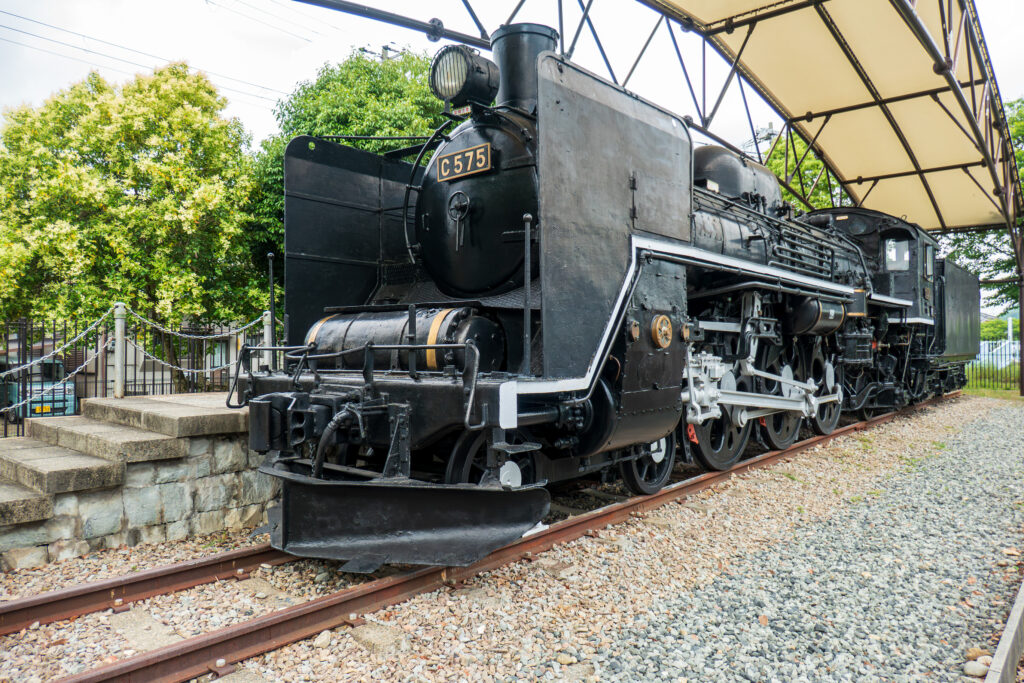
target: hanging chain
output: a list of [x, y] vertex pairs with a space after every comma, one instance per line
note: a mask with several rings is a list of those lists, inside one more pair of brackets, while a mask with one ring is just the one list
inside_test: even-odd
[[75, 370], [68, 374], [59, 382], [55, 383], [36, 394], [30, 396], [15, 404], [0, 409], [0, 414], [10, 413], [34, 400], [53, 392], [59, 387], [63, 387], [66, 383], [80, 372], [99, 355], [113, 345], [113, 340], [109, 340], [108, 343], [100, 347], [95, 351], [79, 366]]
[[127, 343], [143, 354], [146, 358], [178, 371], [189, 374], [203, 374], [215, 372], [232, 367], [239, 362], [238, 360], [232, 361], [223, 365], [211, 368], [197, 369], [184, 368], [157, 357], [148, 352], [147, 350], [130, 339], [126, 339]]
[[99, 318], [75, 337], [49, 353], [41, 357], [23, 365], [1, 372], [0, 373], [0, 380], [9, 376], [20, 373], [42, 363], [58, 354], [79, 341], [96, 328], [114, 311], [114, 307], [111, 307]]
[[216, 334], [208, 335], [195, 335], [173, 330], [166, 327], [141, 315], [126, 305], [126, 311], [141, 322], [161, 332], [184, 339], [197, 340], [203, 340], [222, 339], [230, 337], [246, 331], [259, 323], [263, 320], [262, 316], [255, 319], [240, 328]]

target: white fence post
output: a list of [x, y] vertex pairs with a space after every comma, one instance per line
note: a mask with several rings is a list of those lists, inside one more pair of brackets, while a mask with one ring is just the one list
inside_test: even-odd
[[[263, 333], [263, 345], [268, 347], [273, 346], [274, 334], [273, 325], [271, 319], [270, 311], [264, 311], [262, 316], [264, 328]], [[269, 368], [272, 364], [272, 357], [273, 351], [263, 351], [263, 357], [264, 365]]]
[[114, 352], [114, 397], [119, 399], [125, 397], [125, 373], [126, 357], [125, 348], [126, 308], [124, 303], [116, 302], [114, 311], [115, 329]]

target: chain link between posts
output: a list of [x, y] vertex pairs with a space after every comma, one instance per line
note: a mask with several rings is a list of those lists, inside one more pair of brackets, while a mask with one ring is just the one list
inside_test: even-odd
[[[60, 381], [53, 384], [38, 393], [33, 394], [14, 404], [0, 408], [0, 415], [8, 415], [34, 401], [63, 387], [102, 353], [113, 349], [116, 355], [117, 344], [120, 340], [114, 338], [99, 347], [86, 358], [84, 362]], [[265, 320], [265, 314], [236, 329], [209, 335], [198, 335], [185, 333], [170, 329], [145, 317], [124, 305], [125, 312], [130, 314], [141, 323], [166, 334], [183, 339], [200, 341], [226, 339], [243, 333]], [[74, 337], [48, 353], [23, 365], [0, 372], [0, 380], [22, 373], [49, 360], [76, 344], [100, 326], [117, 309], [117, 305], [111, 307], [85, 329]], [[132, 346], [146, 358], [185, 374], [200, 375], [232, 368], [240, 362], [240, 358], [216, 367], [197, 369], [187, 368], [173, 364], [152, 354], [133, 340], [125, 338], [123, 342]]]
[[147, 351], [147, 350], [130, 339], [126, 339], [126, 343], [130, 345], [140, 352], [147, 358], [170, 368], [188, 374], [205, 374], [215, 372], [232, 367], [240, 361], [238, 359], [216, 367], [209, 368], [195, 369], [187, 368], [173, 364], [163, 359], [158, 358]]
[[87, 357], [85, 361], [73, 371], [69, 373], [59, 382], [55, 383], [36, 394], [31, 395], [19, 402], [0, 409], [0, 415], [7, 413], [11, 413], [16, 410], [39, 398], [55, 391], [58, 387], [62, 387], [80, 372], [99, 355], [103, 352], [109, 350], [113, 345], [113, 340], [109, 340], [105, 345], [101, 346], [95, 351]]
[[[116, 306], [112, 306], [88, 327], [73, 338], [50, 352], [25, 364], [0, 372], [0, 380], [22, 373], [49, 360], [80, 341], [95, 329], [115, 311]], [[226, 339], [245, 332], [263, 321], [262, 315], [239, 328], [220, 333], [208, 335], [194, 335], [170, 329], [145, 317], [126, 306], [125, 310], [140, 322], [166, 334], [189, 340], [207, 340]], [[186, 372], [200, 372], [180, 368], [176, 368]], [[140, 349], [145, 355], [153, 357], [144, 350]], [[221, 368], [215, 368], [207, 371], [214, 371]]]
[[95, 329], [114, 311], [115, 307], [112, 306], [88, 327], [72, 339], [39, 358], [17, 367], [1, 372], [0, 373], [0, 380], [13, 375], [18, 374], [50, 359], [79, 341]]
[[170, 329], [143, 316], [132, 309], [126, 306], [126, 311], [139, 321], [163, 333], [185, 339], [196, 340], [203, 340], [224, 339], [244, 332], [263, 321], [263, 315], [257, 318], [239, 328], [220, 333], [209, 335], [194, 335]]

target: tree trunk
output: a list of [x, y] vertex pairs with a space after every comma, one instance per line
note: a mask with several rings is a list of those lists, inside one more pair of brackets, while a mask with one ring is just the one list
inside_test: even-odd
[[174, 393], [185, 393], [189, 390], [186, 374], [177, 369], [180, 364], [179, 356], [177, 351], [177, 347], [174, 343], [174, 336], [167, 333], [159, 332], [165, 360], [173, 367], [170, 368], [172, 384]]

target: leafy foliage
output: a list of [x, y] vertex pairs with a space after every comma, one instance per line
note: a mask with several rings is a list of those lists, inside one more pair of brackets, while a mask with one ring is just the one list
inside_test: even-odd
[[239, 121], [220, 116], [226, 102], [203, 75], [190, 74], [186, 64], [171, 64], [117, 87], [94, 74], [56, 94], [39, 108], [23, 107], [6, 112], [0, 135], [0, 282], [0, 320], [23, 316], [92, 318], [119, 300], [169, 325], [179, 324], [183, 318], [231, 321], [252, 317], [261, 308], [259, 282], [255, 280], [241, 233], [248, 217], [240, 208], [249, 192], [248, 137]]
[[[1002, 341], [1007, 339], [1007, 321], [1004, 319], [996, 319], [981, 322], [981, 341]], [[1012, 323], [1013, 327], [1014, 339], [1019, 339], [1019, 320], [1013, 318]]]
[[[789, 141], [784, 136], [778, 139], [764, 164], [780, 179], [791, 187], [805, 194], [813, 188], [808, 197], [810, 204], [815, 208], [849, 205], [849, 201], [841, 187], [832, 175], [821, 173], [824, 165], [814, 152], [807, 153], [807, 143], [797, 135], [793, 135]], [[784, 201], [791, 202], [798, 210], [808, 210], [804, 203], [783, 186], [782, 191]], [[797, 163], [801, 159], [800, 170], [796, 173]]]
[[[301, 83], [289, 98], [279, 103], [275, 111], [282, 133], [263, 142], [254, 159], [254, 186], [248, 207], [253, 219], [249, 235], [253, 261], [258, 269], [264, 269], [267, 250], [280, 254], [283, 248], [283, 154], [288, 141], [297, 135], [405, 136], [430, 135], [444, 120], [441, 102], [430, 92], [427, 80], [429, 60], [426, 56], [404, 53], [393, 59], [379, 61], [355, 50], [343, 63], [322, 66], [315, 79]], [[376, 153], [409, 145], [404, 141], [355, 140], [344, 143]]]

